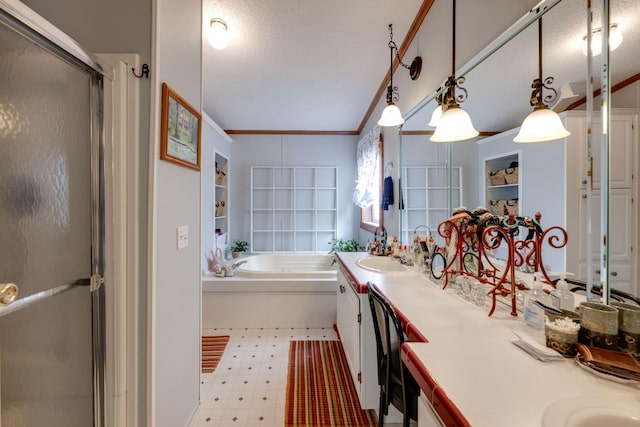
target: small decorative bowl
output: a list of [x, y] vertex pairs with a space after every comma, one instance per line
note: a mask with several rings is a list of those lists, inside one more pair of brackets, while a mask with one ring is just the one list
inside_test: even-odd
[[574, 357], [577, 353], [576, 344], [578, 341], [578, 331], [569, 331], [558, 329], [548, 324], [545, 324], [545, 336], [546, 346], [559, 352], [563, 356], [569, 358]]

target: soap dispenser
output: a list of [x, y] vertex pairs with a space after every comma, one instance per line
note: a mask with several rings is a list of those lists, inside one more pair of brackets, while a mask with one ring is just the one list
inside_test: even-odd
[[544, 329], [544, 310], [535, 303], [537, 300], [545, 304], [550, 304], [549, 297], [543, 290], [542, 284], [539, 278], [539, 272], [533, 272], [533, 280], [532, 289], [527, 292], [525, 296], [524, 307], [524, 319], [527, 325], [537, 329]]
[[573, 311], [575, 308], [574, 295], [568, 290], [568, 285], [565, 279], [567, 274], [571, 274], [572, 273], [560, 272], [560, 279], [556, 285], [556, 289], [551, 292], [551, 296], [552, 306], [559, 309], [564, 309]]

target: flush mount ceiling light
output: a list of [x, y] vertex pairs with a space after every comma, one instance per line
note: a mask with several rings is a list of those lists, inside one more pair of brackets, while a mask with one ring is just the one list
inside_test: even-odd
[[210, 27], [207, 36], [209, 44], [214, 48], [220, 50], [225, 48], [228, 42], [228, 37], [227, 26], [226, 22], [222, 19], [218, 18], [212, 18], [210, 21]]
[[[442, 97], [442, 115], [437, 123], [436, 130], [429, 140], [433, 142], [452, 142], [461, 141], [473, 138], [479, 135], [479, 132], [474, 128], [468, 113], [461, 108], [459, 104], [465, 101], [468, 94], [467, 90], [461, 87], [465, 80], [464, 77], [455, 78], [455, 62], [456, 4], [456, 0], [453, 0], [453, 20], [452, 31], [453, 35], [452, 64], [452, 75], [448, 77]], [[455, 92], [456, 87], [463, 92], [457, 96]]]
[[[623, 38], [623, 34], [618, 28], [617, 23], [610, 24], [609, 39], [609, 46], [610, 52], [614, 50], [619, 47], [622, 42]], [[596, 56], [602, 53], [602, 28], [597, 28], [592, 31], [592, 40], [591, 45], [592, 55]], [[588, 50], [588, 46], [587, 37], [586, 34], [583, 38], [583, 53], [586, 57]]]
[[[548, 141], [566, 137], [571, 133], [565, 129], [559, 116], [554, 111], [550, 110], [545, 102], [550, 103], [556, 100], [557, 96], [557, 91], [550, 86], [554, 81], [553, 77], [542, 78], [542, 18], [538, 18], [538, 78], [534, 79], [531, 86], [533, 89], [530, 100], [530, 104], [535, 110], [525, 118], [518, 134], [514, 139], [514, 142], [522, 143], [526, 143]], [[543, 99], [543, 88], [552, 92]]]
[[386, 94], [387, 105], [383, 111], [381, 117], [378, 122], [378, 125], [383, 127], [398, 126], [404, 123], [404, 120], [399, 109], [394, 102], [398, 100], [398, 87], [393, 85], [393, 67], [394, 53], [398, 60], [399, 64], [410, 70], [410, 76], [412, 80], [416, 80], [420, 75], [422, 64], [422, 60], [420, 56], [416, 57], [412, 62], [411, 65], [407, 65], [402, 62], [399, 55], [397, 46], [393, 39], [393, 35], [392, 24], [389, 24], [390, 40], [388, 44], [390, 51], [390, 83], [387, 89], [387, 96]]

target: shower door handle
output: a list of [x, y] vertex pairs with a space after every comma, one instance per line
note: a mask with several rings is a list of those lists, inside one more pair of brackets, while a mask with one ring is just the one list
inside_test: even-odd
[[18, 289], [17, 285], [10, 283], [0, 284], [0, 317], [19, 310], [58, 294], [65, 292], [80, 286], [90, 286], [92, 282], [92, 278], [82, 278], [45, 290], [24, 297], [17, 301]]
[[18, 295], [19, 289], [17, 285], [13, 283], [2, 283], [0, 286], [0, 305], [5, 306], [9, 305], [15, 301]]

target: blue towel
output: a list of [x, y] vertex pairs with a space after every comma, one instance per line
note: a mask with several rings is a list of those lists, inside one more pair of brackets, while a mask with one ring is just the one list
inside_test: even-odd
[[381, 206], [382, 210], [389, 210], [389, 205], [393, 205], [394, 203], [393, 182], [392, 177], [388, 176], [384, 180], [382, 197]]

